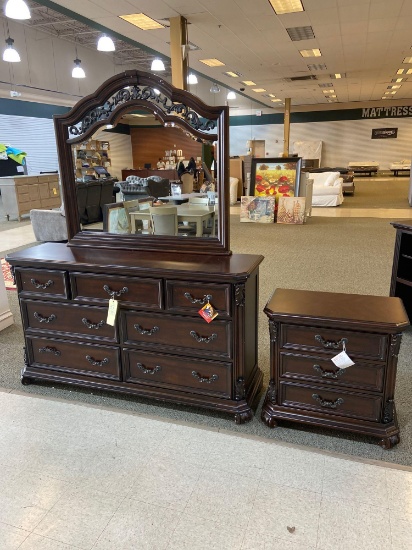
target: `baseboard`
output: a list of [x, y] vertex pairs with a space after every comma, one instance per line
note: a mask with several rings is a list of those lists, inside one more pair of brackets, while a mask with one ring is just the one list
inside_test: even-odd
[[13, 315], [10, 310], [8, 310], [0, 314], [0, 331], [1, 331], [14, 323]]

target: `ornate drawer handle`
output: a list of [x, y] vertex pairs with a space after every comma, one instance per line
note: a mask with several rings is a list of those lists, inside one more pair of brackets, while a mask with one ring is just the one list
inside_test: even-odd
[[56, 318], [57, 317], [53, 314], [52, 313], [49, 317], [45, 317], [40, 314], [36, 312], [33, 313], [34, 317], [41, 323], [49, 323], [55, 320]]
[[31, 278], [30, 281], [35, 288], [40, 289], [46, 289], [52, 285], [55, 283], [51, 280], [48, 280], [47, 282], [43, 284], [36, 280], [37, 279]]
[[83, 317], [82, 322], [87, 328], [97, 330], [101, 328], [105, 325], [105, 321], [103, 320], [102, 319], [99, 323], [95, 324], [92, 323], [85, 318], [84, 319]]
[[330, 340], [326, 340], [320, 335], [315, 335], [315, 340], [316, 340], [322, 344], [324, 348], [331, 349], [339, 349], [341, 345], [346, 346], [348, 342], [348, 338], [342, 338], [342, 339], [338, 341]]
[[61, 355], [61, 351], [53, 347], [47, 346], [43, 348], [39, 348], [39, 352], [42, 353], [51, 353], [57, 356], [59, 356]]
[[217, 334], [216, 333], [212, 333], [211, 336], [207, 337], [203, 337], [198, 334], [198, 333], [192, 330], [191, 332], [190, 330], [190, 334], [197, 342], [202, 343], [209, 343], [217, 338]]
[[329, 370], [325, 370], [319, 365], [315, 364], [312, 368], [320, 373], [322, 378], [327, 378], [336, 379], [343, 375], [345, 371], [345, 369], [337, 368], [337, 370], [335, 371]]
[[155, 326], [151, 329], [145, 329], [141, 326], [138, 324], [134, 324], [134, 328], [142, 335], [148, 335], [150, 336], [160, 330], [158, 326]]
[[335, 401], [325, 400], [321, 398], [318, 394], [312, 394], [312, 398], [316, 400], [321, 406], [326, 408], [335, 409], [340, 405], [344, 403], [344, 400], [341, 398], [336, 399]]
[[202, 377], [198, 372], [194, 371], [192, 371], [192, 375], [202, 383], [207, 383], [209, 384], [218, 380], [219, 378], [219, 376], [215, 374], [209, 377]]
[[160, 372], [162, 367], [157, 365], [151, 369], [144, 367], [144, 365], [140, 363], [137, 363], [136, 365], [144, 374], [148, 374], [153, 375], [157, 372]]
[[115, 297], [119, 297], [123, 294], [127, 293], [128, 292], [128, 288], [127, 287], [123, 287], [121, 290], [117, 291], [112, 290], [108, 285], [104, 285], [103, 288], [103, 290], [107, 292], [110, 295], [112, 299]]
[[94, 366], [102, 367], [103, 365], [108, 363], [110, 359], [106, 358], [105, 358], [101, 361], [97, 361], [90, 356], [88, 355], [86, 355], [86, 360]]
[[185, 298], [189, 300], [192, 304], [195, 304], [204, 305], [212, 300], [212, 295], [208, 294], [205, 294], [203, 298], [196, 298], [188, 292], [184, 293]]

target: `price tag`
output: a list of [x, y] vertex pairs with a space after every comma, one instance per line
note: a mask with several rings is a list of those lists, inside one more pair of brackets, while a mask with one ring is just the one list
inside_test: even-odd
[[51, 190], [53, 191], [53, 195], [57, 195], [57, 190], [58, 189], [54, 188]]
[[198, 312], [205, 321], [209, 323], [216, 317], [218, 316], [218, 313], [209, 302], [203, 306]]
[[111, 298], [109, 302], [108, 314], [106, 323], [109, 325], [114, 326], [116, 319], [118, 307], [118, 301]]
[[331, 359], [334, 364], [338, 367], [342, 369], [344, 369], [354, 365], [355, 364], [346, 353], [346, 346], [344, 341], [343, 344], [343, 351], [338, 354]]

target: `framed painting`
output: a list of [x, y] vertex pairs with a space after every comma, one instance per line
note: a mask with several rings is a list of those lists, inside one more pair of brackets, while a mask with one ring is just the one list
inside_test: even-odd
[[117, 203], [105, 204], [103, 210], [103, 231], [110, 233], [122, 234], [126, 233], [130, 233], [129, 223], [126, 212], [123, 202], [119, 202]]
[[241, 196], [240, 222], [274, 223], [275, 197], [272, 196], [264, 197]]
[[281, 196], [288, 197], [299, 196], [299, 188], [302, 158], [298, 157], [289, 157], [287, 158], [252, 158], [251, 172], [250, 195], [254, 196], [263, 197], [271, 196], [275, 198], [277, 204]]
[[277, 215], [277, 223], [290, 224], [303, 224], [305, 220], [305, 197], [285, 197], [281, 196], [279, 200]]

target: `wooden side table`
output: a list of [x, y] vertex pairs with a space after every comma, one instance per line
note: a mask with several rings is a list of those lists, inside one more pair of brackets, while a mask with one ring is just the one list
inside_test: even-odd
[[[348, 431], [379, 438], [379, 444], [385, 449], [389, 449], [400, 441], [394, 401], [394, 394], [398, 353], [401, 341], [402, 331], [410, 324], [402, 302], [399, 298], [281, 289], [277, 289], [264, 310], [269, 319], [271, 364], [270, 371], [271, 377], [262, 411], [262, 420], [270, 427], [275, 427], [280, 419]], [[345, 369], [336, 367], [330, 359], [344, 350], [355, 364]]]

